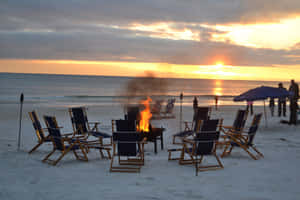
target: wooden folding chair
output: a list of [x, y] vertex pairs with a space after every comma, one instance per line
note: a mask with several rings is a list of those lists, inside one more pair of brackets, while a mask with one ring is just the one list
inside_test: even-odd
[[[48, 164], [55, 165], [65, 156], [68, 152], [73, 151], [74, 154], [77, 160], [88, 161], [86, 145], [81, 141], [84, 139], [84, 136], [74, 136], [70, 137], [62, 136], [55, 117], [51, 116], [44, 116], [44, 118], [46, 125], [48, 129], [49, 135], [52, 141], [53, 145], [53, 149], [43, 160], [43, 162], [47, 162]], [[60, 154], [57, 159], [53, 160], [49, 158], [58, 150]], [[77, 151], [81, 151], [81, 155], [79, 155]], [[66, 146], [65, 142], [69, 143]]]
[[[145, 165], [144, 164], [144, 141], [141, 137], [141, 135], [139, 132], [127, 131], [122, 131], [120, 132], [114, 132], [113, 135], [113, 150], [110, 167], [110, 172], [140, 172], [141, 166]], [[114, 164], [115, 157], [117, 157], [118, 163], [119, 164]]]
[[[82, 107], [71, 107], [73, 108], [69, 108], [69, 112], [71, 120], [74, 133], [81, 135], [91, 135], [95, 137], [99, 138], [99, 139], [103, 146], [111, 146], [112, 142], [112, 137], [110, 134], [103, 132], [99, 130], [99, 126], [100, 122], [89, 122], [87, 117], [86, 108]], [[105, 144], [103, 140], [104, 139], [110, 139], [110, 142]], [[89, 125], [93, 125], [92, 127]]]
[[[214, 146], [218, 141], [220, 130], [222, 126], [223, 119], [211, 119], [209, 120], [205, 120], [201, 121], [201, 125], [200, 126], [199, 131], [197, 131], [192, 139], [189, 139], [185, 138], [184, 141], [183, 146], [179, 160], [179, 164], [183, 165], [190, 164], [194, 164], [195, 162], [195, 152], [197, 148], [197, 146], [196, 142], [199, 137], [200, 139], [202, 135], [209, 135], [205, 137], [207, 137], [211, 136], [208, 134], [217, 134], [217, 136], [218, 136], [216, 140], [214, 140]], [[190, 157], [187, 160], [186, 156]]]
[[258, 129], [259, 125], [262, 115], [262, 113], [260, 113], [254, 115], [251, 125], [246, 133], [248, 134], [244, 134], [232, 132], [233, 133], [227, 133], [229, 140], [226, 144], [223, 152], [221, 156], [222, 157], [230, 155], [234, 147], [239, 147], [241, 148], [249, 154], [249, 156], [255, 160], [260, 159], [258, 158], [263, 157], [263, 155], [255, 146], [253, 142], [255, 136]]

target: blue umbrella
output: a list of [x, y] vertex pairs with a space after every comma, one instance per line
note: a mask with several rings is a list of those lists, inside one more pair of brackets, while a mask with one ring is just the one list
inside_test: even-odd
[[[275, 98], [288, 97], [292, 94], [284, 88], [278, 88], [265, 86], [261, 86], [253, 89], [248, 90], [248, 91], [237, 96], [232, 100], [237, 101], [247, 101], [264, 100], [268, 98]], [[264, 106], [265, 120], [267, 126], [266, 110], [265, 107], [265, 100], [264, 102]]]
[[290, 92], [288, 91], [284, 88], [278, 88], [265, 86], [261, 86], [247, 91], [248, 92], [243, 93], [240, 95], [235, 97], [234, 100], [235, 101], [251, 101], [260, 100], [264, 100], [268, 98], [275, 98], [286, 97], [290, 96]]

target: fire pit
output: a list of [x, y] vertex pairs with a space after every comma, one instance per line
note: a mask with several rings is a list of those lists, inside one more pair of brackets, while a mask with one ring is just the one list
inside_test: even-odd
[[165, 130], [164, 128], [160, 128], [152, 127], [150, 123], [149, 128], [149, 132], [143, 132], [142, 130], [141, 134], [144, 135], [141, 137], [145, 137], [147, 142], [153, 142], [154, 144], [154, 152], [157, 153], [157, 140], [160, 140], [161, 146], [162, 151], [164, 147], [163, 144], [163, 131]]
[[160, 140], [161, 144], [161, 149], [163, 149], [163, 131], [166, 129], [162, 128], [152, 127], [150, 123], [150, 118], [151, 120], [152, 115], [150, 111], [150, 104], [151, 100], [148, 96], [147, 100], [141, 101], [141, 103], [144, 107], [144, 110], [140, 111], [139, 112], [139, 107], [129, 107], [131, 108], [127, 110], [127, 115], [125, 115], [125, 119], [136, 120], [138, 123], [136, 128], [138, 132], [142, 133], [142, 137], [145, 137], [148, 142], [153, 142], [154, 144], [154, 150], [156, 154], [157, 152], [157, 140]]

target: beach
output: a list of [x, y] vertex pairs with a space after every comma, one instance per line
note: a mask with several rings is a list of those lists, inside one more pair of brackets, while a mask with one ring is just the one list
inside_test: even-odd
[[[93, 150], [88, 154], [89, 162], [77, 161], [72, 153], [67, 154], [56, 166], [51, 166], [41, 161], [52, 149], [52, 144], [44, 144], [32, 154], [27, 153], [36, 143], [37, 139], [30, 119], [28, 115], [29, 111], [36, 110], [41, 120], [43, 115], [56, 115], [59, 126], [63, 126], [63, 133], [72, 132], [71, 121], [66, 107], [49, 107], [24, 102], [23, 110], [21, 150], [17, 151], [18, 122], [20, 105], [16, 104], [0, 104], [1, 112], [0, 158], [1, 162], [0, 199], [82, 199], [86, 198], [91, 199], [185, 199], [278, 199], [294, 200], [300, 196], [298, 186], [300, 178], [298, 171], [300, 164], [299, 154], [300, 150], [299, 127], [279, 123], [281, 118], [268, 116], [267, 126], [263, 117], [254, 142], [259, 150], [264, 154], [264, 158], [257, 160], [251, 159], [247, 153], [236, 147], [231, 155], [221, 159], [225, 169], [214, 171], [201, 172], [195, 177], [195, 166], [181, 166], [175, 161], [168, 161], [167, 149], [172, 148], [171, 139], [173, 134], [179, 131], [179, 103], [175, 104], [175, 119], [165, 119], [152, 121], [152, 125], [166, 127], [164, 134], [165, 150], [160, 150], [160, 144], [156, 155], [153, 151], [153, 144], [145, 144], [145, 164], [142, 168], [140, 173], [135, 174], [129, 173], [109, 173], [110, 160], [101, 159], [98, 151]], [[123, 118], [124, 111], [121, 105], [117, 106], [88, 106], [88, 117], [90, 121], [102, 121], [104, 131], [111, 132], [111, 120]], [[240, 108], [246, 108], [243, 106], [220, 106], [217, 112], [214, 108], [210, 118], [224, 118], [224, 125], [232, 125], [236, 112]], [[183, 106], [183, 120], [192, 121], [192, 112], [191, 106]], [[263, 112], [263, 106], [254, 106], [254, 113]], [[249, 114], [247, 126], [251, 123], [252, 118]], [[217, 154], [221, 153], [223, 149], [217, 149]]]

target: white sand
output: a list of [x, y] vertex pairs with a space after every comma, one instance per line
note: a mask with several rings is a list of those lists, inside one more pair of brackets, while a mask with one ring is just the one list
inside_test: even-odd
[[[179, 130], [179, 107], [175, 108], [176, 119], [163, 120], [152, 122], [157, 126], [162, 126], [166, 128], [164, 134], [165, 150], [158, 150], [157, 156], [153, 152], [153, 143], [146, 144], [146, 162], [139, 174], [113, 173], [108, 172], [110, 161], [101, 159], [97, 151], [89, 152], [89, 163], [77, 161], [72, 153], [66, 156], [55, 167], [41, 162], [42, 158], [52, 149], [52, 144], [45, 144], [31, 155], [27, 153], [36, 143], [36, 137], [30, 120], [27, 113], [32, 109], [36, 109], [41, 119], [44, 114], [56, 115], [60, 125], [64, 127], [64, 132], [72, 132], [70, 119], [66, 108], [47, 108], [25, 104], [23, 114], [22, 139], [21, 151], [17, 151], [18, 120], [19, 106], [12, 104], [1, 104], [0, 133], [0, 199], [101, 199], [211, 199], [228, 199], [261, 200], [274, 199], [294, 200], [300, 198], [300, 191], [299, 187], [300, 179], [300, 146], [299, 127], [279, 124], [280, 118], [276, 117], [269, 117], [267, 128], [263, 119], [254, 142], [265, 157], [257, 161], [250, 158], [247, 153], [239, 149], [235, 149], [230, 156], [222, 159], [225, 169], [216, 171], [200, 172], [196, 178], [194, 166], [181, 166], [175, 161], [168, 161], [166, 149], [171, 147], [171, 135]], [[88, 111], [89, 121], [101, 121], [105, 124], [110, 125], [110, 119], [123, 118], [123, 108], [115, 106], [109, 107], [90, 107]], [[223, 106], [217, 111], [213, 110], [213, 118], [222, 117], [225, 125], [231, 125], [236, 112], [239, 107]], [[184, 107], [184, 120], [191, 120], [192, 114], [192, 107]], [[262, 112], [264, 107], [255, 107], [255, 112]], [[248, 124], [253, 119], [249, 117]]]

